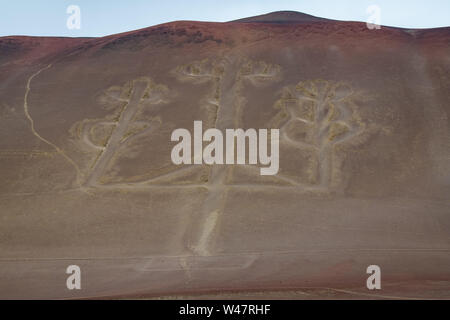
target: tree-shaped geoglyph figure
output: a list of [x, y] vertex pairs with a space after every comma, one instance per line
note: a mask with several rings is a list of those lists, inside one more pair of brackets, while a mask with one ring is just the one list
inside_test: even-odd
[[351, 87], [345, 84], [321, 80], [302, 81], [295, 86], [284, 88], [281, 99], [278, 100], [275, 106], [279, 111], [271, 122], [271, 126], [279, 128], [281, 142], [300, 149], [311, 149], [316, 156], [317, 175], [314, 180], [317, 188], [329, 189], [332, 181], [333, 171], [337, 169], [333, 166], [333, 150], [335, 145], [346, 141], [357, 135], [363, 130], [364, 126], [358, 116], [352, 99], [353, 93]]
[[102, 185], [102, 178], [123, 149], [127, 148], [137, 139], [150, 134], [160, 126], [161, 122], [160, 118], [153, 118], [147, 119], [141, 115], [143, 109], [164, 102], [168, 92], [167, 86], [157, 84], [148, 78], [141, 78], [129, 82], [122, 86], [115, 86], [110, 88], [100, 97], [100, 101], [106, 110], [112, 111], [109, 115], [102, 119], [87, 119], [77, 124], [74, 130], [78, 139], [80, 144], [84, 145], [84, 149], [89, 149], [97, 153], [95, 158], [88, 169], [84, 179], [84, 186], [89, 187], [97, 187]]
[[[280, 67], [261, 61], [254, 61], [234, 56], [228, 56], [221, 59], [214, 60], [208, 59], [193, 62], [187, 65], [181, 66], [176, 69], [177, 77], [182, 81], [189, 81], [193, 83], [200, 83], [211, 82], [212, 91], [206, 99], [207, 105], [211, 115], [209, 126], [225, 132], [226, 129], [238, 128], [241, 123], [241, 113], [245, 100], [242, 92], [247, 81], [255, 86], [277, 80], [280, 75]], [[208, 195], [200, 212], [203, 223], [198, 224], [197, 238], [188, 246], [196, 253], [202, 255], [209, 255], [208, 247], [216, 225], [225, 205], [227, 194], [226, 182], [228, 170], [227, 166], [212, 164], [207, 184], [208, 188]]]

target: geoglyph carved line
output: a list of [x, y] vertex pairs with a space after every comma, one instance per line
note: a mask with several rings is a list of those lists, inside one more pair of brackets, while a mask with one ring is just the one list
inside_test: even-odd
[[338, 170], [332, 165], [334, 146], [344, 142], [361, 133], [362, 126], [356, 122], [352, 120], [353, 115], [348, 108], [353, 92], [349, 85], [323, 80], [312, 80], [298, 83], [295, 87], [288, 87], [284, 89], [282, 96], [275, 106], [279, 111], [272, 121], [271, 125], [280, 128], [281, 142], [289, 144], [300, 149], [310, 149], [316, 154], [318, 163], [317, 184], [306, 188], [328, 190], [332, 184], [333, 170]]

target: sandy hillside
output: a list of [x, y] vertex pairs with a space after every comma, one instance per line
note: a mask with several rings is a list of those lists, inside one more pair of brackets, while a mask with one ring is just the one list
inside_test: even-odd
[[[368, 30], [365, 23], [332, 21], [292, 12], [281, 12], [225, 23], [179, 21], [101, 38], [0, 37], [0, 270], [0, 298], [143, 297], [167, 296], [248, 297], [297, 298], [370, 297], [450, 298], [450, 28], [412, 30], [384, 27], [379, 30]], [[174, 165], [171, 160], [171, 132], [178, 127], [192, 131], [194, 120], [202, 120], [204, 128], [275, 128], [280, 130], [280, 170], [276, 176], [261, 176], [257, 165]], [[83, 290], [67, 291], [65, 268], [72, 263], [81, 266]], [[366, 290], [367, 265], [381, 266], [383, 289], [375, 292]]]

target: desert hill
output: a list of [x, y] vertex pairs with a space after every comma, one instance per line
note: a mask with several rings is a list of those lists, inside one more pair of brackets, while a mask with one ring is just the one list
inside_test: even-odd
[[[295, 299], [309, 292], [323, 298], [344, 293], [354, 297], [449, 297], [450, 203], [450, 28], [411, 30], [383, 27], [379, 30], [368, 30], [365, 23], [333, 21], [293, 12], [279, 12], [225, 23], [178, 21], [100, 38], [0, 37], [0, 210], [0, 298], [37, 298], [186, 295], [205, 293], [224, 295], [229, 291], [275, 292], [289, 289]], [[280, 130], [280, 170], [276, 176], [260, 176], [258, 167], [250, 165], [174, 165], [171, 160], [171, 132], [180, 127], [192, 131], [195, 120], [201, 120], [206, 128], [275, 128]], [[65, 268], [71, 264], [79, 264], [89, 281], [81, 292], [65, 290]], [[384, 292], [366, 292], [366, 267], [375, 264], [382, 266]]]
[[267, 14], [235, 20], [230, 22], [249, 23], [292, 23], [313, 22], [318, 22], [331, 21], [327, 19], [321, 18], [299, 12], [293, 11], [279, 11], [277, 12], [272, 12]]

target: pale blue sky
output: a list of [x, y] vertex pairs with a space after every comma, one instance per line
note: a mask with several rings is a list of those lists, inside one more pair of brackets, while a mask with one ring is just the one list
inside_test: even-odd
[[[385, 25], [412, 28], [425, 28], [450, 26], [450, 0], [223, 0], [219, 1], [209, 0], [171, 0], [165, 1], [147, 0], [0, 0], [0, 36], [15, 35], [68, 36], [74, 37], [93, 36], [101, 36], [138, 29], [162, 23], [176, 20], [225, 21], [281, 10], [293, 10], [331, 19], [359, 21], [366, 21], [368, 16], [366, 10], [369, 5], [378, 5], [381, 9], [381, 24]], [[65, 24], [69, 15], [65, 12], [69, 5], [78, 5], [81, 10], [81, 29], [69, 30]]]

